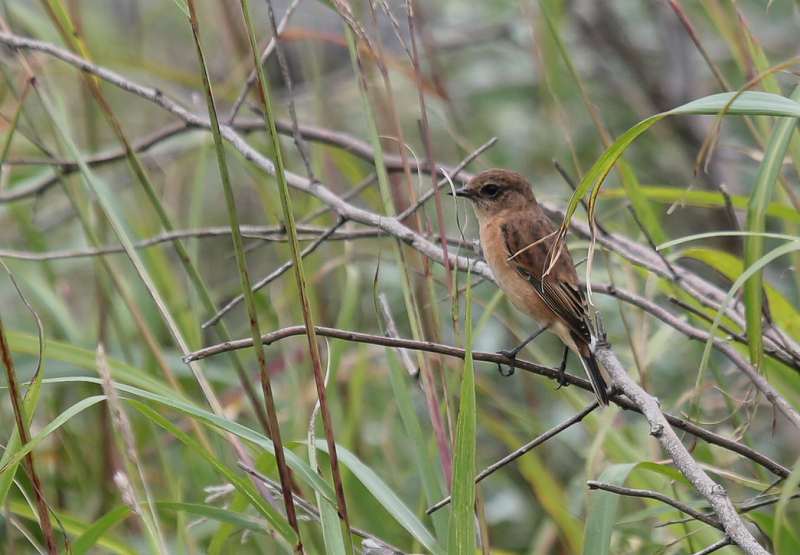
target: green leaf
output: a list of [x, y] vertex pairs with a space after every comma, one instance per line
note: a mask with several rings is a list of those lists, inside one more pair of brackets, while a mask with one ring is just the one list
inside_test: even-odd
[[32, 436], [28, 442], [20, 447], [0, 469], [0, 473], [4, 473], [15, 466], [19, 464], [24, 457], [52, 433], [57, 430], [73, 417], [90, 407], [106, 399], [106, 395], [97, 395], [91, 397], [85, 398], [77, 402], [62, 412], [46, 425], [39, 432]]
[[452, 508], [449, 525], [448, 553], [455, 555], [475, 552], [475, 518], [474, 514], [476, 462], [476, 403], [474, 367], [472, 357], [472, 313], [471, 274], [467, 272], [466, 311], [464, 327], [466, 337], [464, 346], [466, 353], [462, 381], [454, 453], [452, 496]]
[[621, 160], [619, 165], [621, 178], [622, 183], [627, 197], [638, 219], [649, 235], [652, 240], [657, 244], [661, 243], [667, 240], [667, 235], [661, 224], [659, 216], [654, 209], [650, 201], [644, 192], [637, 178], [635, 173], [629, 164]]
[[[584, 535], [584, 555], [606, 555], [611, 553], [611, 536], [617, 522], [617, 514], [620, 496], [614, 493], [602, 490], [595, 490], [590, 493], [587, 511], [587, 518]], [[609, 466], [596, 480], [619, 486], [623, 486], [632, 472], [636, 471], [645, 471], [658, 474], [672, 481], [679, 482], [691, 487], [687, 479], [673, 466], [646, 461], [639, 463], [620, 464]]]
[[238, 472], [229, 468], [216, 457], [195, 440], [157, 412], [145, 404], [131, 399], [130, 403], [144, 416], [167, 431], [196, 453], [202, 457], [226, 478], [267, 520], [270, 524], [291, 546], [297, 542], [297, 536], [285, 517], [266, 501], [250, 482], [240, 476]]
[[[260, 433], [238, 423], [216, 415], [189, 402], [172, 395], [161, 395], [120, 383], [115, 382], [114, 386], [121, 392], [141, 398], [150, 400], [193, 417], [214, 428], [231, 433], [257, 446], [274, 455], [274, 445], [270, 440]], [[335, 496], [329, 484], [319, 478], [304, 461], [291, 451], [285, 450], [287, 464], [294, 471], [296, 476], [333, 504]], [[101, 384], [100, 379], [80, 376], [74, 377], [46, 379], [43, 383], [68, 383], [79, 382]]]
[[[792, 494], [796, 493], [797, 489], [800, 484], [800, 458], [798, 458], [791, 473], [782, 486], [779, 500], [775, 508], [774, 517], [774, 524], [772, 530], [772, 536], [775, 549], [775, 553], [779, 554], [791, 552], [782, 550], [784, 544], [783, 539], [782, 528], [787, 527], [790, 532], [797, 529], [797, 523], [789, 523], [786, 519], [786, 514]], [[796, 553], [795, 550], [790, 553]]]
[[[712, 191], [690, 190], [681, 188], [652, 185], [644, 185], [638, 189], [644, 196], [655, 202], [671, 204], [676, 203], [682, 205], [705, 208], [725, 208], [725, 199], [721, 193]], [[790, 206], [779, 202], [768, 203], [766, 214], [771, 217], [794, 223], [800, 223], [800, 213]], [[620, 198], [627, 197], [628, 193], [625, 188], [611, 188], [602, 190], [601, 198]], [[748, 206], [749, 197], [738, 195], [729, 195], [733, 208], [744, 209]]]
[[[656, 123], [667, 116], [692, 114], [701, 115], [713, 115], [725, 110], [725, 115], [771, 115], [775, 116], [800, 117], [800, 103], [775, 94], [747, 91], [738, 95], [735, 93], [722, 93], [700, 98], [669, 111], [654, 115], [638, 123], [625, 132], [606, 150], [585, 175], [569, 201], [559, 233], [559, 240], [563, 240], [566, 235], [569, 223], [582, 198], [591, 191], [589, 206], [589, 220], [593, 225], [597, 197], [605, 180], [617, 161], [629, 145]], [[590, 262], [587, 266], [587, 282], [591, 280], [588, 272], [592, 269]], [[590, 247], [589, 258], [592, 259], [594, 241]]]
[[244, 514], [227, 510], [222, 508], [210, 505], [197, 503], [163, 501], [159, 501], [155, 503], [159, 509], [165, 509], [180, 512], [185, 512], [230, 524], [240, 528], [262, 533], [266, 532], [267, 522], [257, 518]]
[[[611, 554], [610, 545], [611, 536], [616, 523], [620, 496], [614, 493], [602, 490], [597, 490], [590, 493], [587, 511], [587, 518], [584, 536], [584, 555], [607, 555]], [[633, 463], [612, 465], [606, 468], [598, 478], [598, 481], [620, 486], [624, 484], [629, 474], [637, 465]]]
[[131, 513], [131, 509], [126, 505], [121, 505], [112, 509], [101, 517], [93, 522], [72, 544], [72, 555], [84, 555], [90, 549], [112, 528], [127, 518]]
[[[67, 514], [55, 512], [59, 527], [63, 526], [64, 530], [67, 534], [82, 537], [93, 528], [94, 524], [90, 525]], [[101, 534], [97, 539], [95, 543], [103, 548], [101, 553], [113, 553], [119, 555], [137, 555], [138, 552], [126, 542], [106, 537]], [[9, 501], [9, 507], [11, 512], [17, 515], [33, 521], [37, 521], [37, 517], [35, 513], [28, 504], [22, 501]], [[72, 545], [73, 549], [72, 553], [79, 553], [74, 550], [75, 544]]]
[[[766, 210], [773, 195], [787, 150], [796, 125], [796, 118], [787, 118], [777, 124], [764, 153], [764, 155], [749, 202], [747, 216], [747, 230], [756, 233], [764, 232], [765, 228]], [[762, 325], [763, 301], [763, 273], [758, 269], [745, 284], [744, 295], [747, 335], [750, 351], [750, 359], [755, 366], [760, 367], [763, 351]], [[763, 255], [764, 243], [763, 237], [756, 235], [747, 235], [744, 244], [744, 263], [747, 268], [751, 266]], [[791, 95], [792, 100], [800, 100], [800, 86]]]
[[[743, 272], [744, 266], [739, 258], [726, 252], [714, 249], [698, 248], [691, 248], [681, 253], [683, 257], [690, 258], [701, 261], [719, 272], [732, 282]], [[800, 311], [779, 291], [775, 287], [765, 283], [764, 288], [769, 302], [772, 315], [776, 323], [794, 337], [800, 337]], [[781, 236], [778, 238], [797, 239], [790, 236]]]
[[740, 275], [733, 284], [726, 295], [716, 315], [709, 331], [709, 337], [706, 342], [698, 373], [697, 383], [699, 384], [709, 359], [713, 339], [724, 315], [733, 300], [736, 293], [749, 278], [756, 272], [774, 260], [786, 254], [800, 250], [800, 240], [796, 240], [785, 244], [774, 249], [757, 260]]
[[[437, 554], [443, 553], [442, 548], [423, 524], [398, 496], [370, 467], [366, 465], [351, 452], [337, 444], [337, 452], [341, 463], [346, 466], [384, 508], [394, 517], [396, 521], [428, 550], [432, 553]], [[327, 443], [323, 440], [316, 440], [316, 448], [327, 453]]]
[[[176, 393], [163, 383], [136, 367], [116, 359], [109, 357], [108, 362], [114, 381], [128, 384], [154, 392], [169, 395], [176, 395]], [[48, 349], [47, 353], [48, 359], [57, 361], [96, 373], [96, 353], [91, 350], [48, 338], [47, 343]], [[9, 331], [7, 337], [12, 352], [31, 355], [36, 355], [39, 349], [37, 337], [28, 333]]]

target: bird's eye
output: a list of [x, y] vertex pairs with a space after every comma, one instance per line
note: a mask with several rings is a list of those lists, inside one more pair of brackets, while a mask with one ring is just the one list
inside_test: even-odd
[[484, 185], [480, 190], [481, 196], [486, 198], [493, 199], [497, 197], [500, 192], [500, 188], [495, 184], [491, 184]]

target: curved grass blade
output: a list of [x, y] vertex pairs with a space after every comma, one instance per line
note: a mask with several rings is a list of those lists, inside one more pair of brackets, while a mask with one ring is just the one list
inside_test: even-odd
[[106, 395], [98, 395], [82, 399], [63, 411], [52, 420], [37, 433], [31, 437], [29, 441], [20, 447], [0, 469], [0, 473], [3, 473], [9, 469], [19, 464], [24, 457], [51, 434], [57, 430], [72, 418], [85, 410], [106, 399]]
[[[747, 91], [740, 94], [734, 93], [723, 93], [712, 95], [695, 100], [669, 111], [653, 115], [633, 126], [619, 137], [599, 158], [582, 179], [569, 201], [556, 241], [557, 247], [551, 250], [549, 271], [558, 258], [562, 249], [570, 221], [583, 197], [591, 191], [589, 206], [589, 221], [595, 234], [595, 215], [597, 198], [605, 180], [624, 151], [640, 136], [656, 123], [668, 116], [681, 115], [714, 115], [724, 110], [726, 115], [769, 115], [795, 118], [800, 117], [800, 103], [778, 95], [760, 92]], [[591, 241], [588, 258], [591, 262], [595, 241]], [[591, 263], [587, 263], [587, 283], [590, 283]]]
[[[129, 545], [129, 542], [101, 536], [96, 543], [103, 548], [102, 553], [108, 553], [120, 555], [138, 555], [139, 552]], [[93, 527], [92, 526], [76, 518], [63, 513], [55, 513], [66, 534], [82, 536]], [[20, 501], [10, 501], [9, 506], [10, 512], [21, 517], [28, 519], [35, 520], [36, 516], [27, 503]], [[74, 549], [69, 553], [75, 553]]]
[[[273, 443], [263, 435], [241, 424], [226, 419], [178, 397], [162, 395], [120, 383], [113, 384], [120, 392], [155, 402], [188, 415], [224, 432], [228, 432], [261, 448], [274, 456], [275, 450]], [[294, 471], [296, 476], [314, 490], [318, 492], [329, 502], [335, 504], [335, 495], [329, 484], [318, 477], [305, 462], [290, 450], [285, 450], [287, 464]], [[43, 382], [49, 384], [82, 382], [98, 384], [102, 382], [96, 378], [79, 376], [73, 377], [47, 379]]]
[[108, 531], [131, 515], [132, 511], [127, 505], [121, 505], [112, 509], [101, 517], [93, 522], [72, 544], [72, 555], [85, 555], [91, 548], [95, 546]]
[[697, 385], [701, 384], [702, 376], [709, 361], [713, 339], [725, 313], [727, 311], [737, 292], [750, 277], [774, 260], [780, 257], [793, 252], [800, 251], [800, 239], [786, 243], [774, 249], [760, 258], [750, 266], [738, 277], [729, 290], [720, 306], [709, 330], [709, 337], [705, 345], [704, 350], [698, 372]]
[[[793, 337], [800, 338], [800, 310], [779, 291], [768, 283], [764, 283], [764, 292], [768, 300], [773, 320], [786, 332]], [[719, 250], [704, 248], [691, 248], [680, 253], [683, 257], [697, 260], [709, 266], [727, 278], [732, 284], [743, 271], [744, 266], [740, 258]], [[725, 324], [732, 325], [727, 320]]]
[[[765, 214], [776, 187], [785, 155], [796, 126], [796, 118], [787, 118], [777, 124], [764, 151], [764, 155], [748, 205], [747, 218], [747, 230], [756, 233], [763, 232], [765, 228]], [[759, 270], [744, 284], [744, 299], [748, 341], [751, 361], [756, 367], [760, 367], [763, 354], [762, 324], [763, 304], [763, 273]], [[744, 265], [749, 268], [762, 256], [764, 248], [763, 236], [749, 234], [744, 240]], [[800, 100], [800, 86], [791, 95], [792, 100]]]
[[295, 545], [297, 541], [297, 536], [294, 530], [285, 517], [264, 499], [255, 488], [252, 483], [242, 477], [235, 471], [231, 469], [187, 434], [157, 412], [143, 403], [133, 400], [128, 401], [144, 416], [171, 434], [204, 459], [218, 471], [266, 518], [270, 525], [274, 529], [291, 545]]
[[[444, 551], [424, 525], [391, 488], [368, 466], [352, 453], [341, 446], [337, 446], [341, 461], [372, 494], [377, 501], [394, 517], [396, 521], [429, 551], [437, 555], [442, 555]], [[316, 440], [316, 448], [327, 453], [327, 443], [322, 440]]]

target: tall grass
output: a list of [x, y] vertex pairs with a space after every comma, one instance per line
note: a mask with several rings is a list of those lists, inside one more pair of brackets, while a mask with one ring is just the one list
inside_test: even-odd
[[[209, 128], [187, 127], [139, 151], [140, 139], [177, 122], [154, 103], [30, 49], [0, 49], [0, 255], [20, 289], [0, 277], [0, 314], [9, 356], [1, 383], [0, 553], [69, 549], [70, 553], [357, 553], [376, 546], [414, 553], [694, 553], [723, 539], [721, 532], [653, 499], [624, 499], [608, 491], [588, 491], [587, 480], [657, 491], [705, 512], [701, 499], [649, 437], [640, 417], [616, 407], [596, 411], [477, 485], [472, 479], [481, 469], [586, 407], [587, 393], [522, 372], [503, 379], [489, 363], [334, 339], [321, 349], [314, 325], [492, 350], [511, 347], [536, 325], [513, 310], [488, 280], [430, 261], [406, 238], [371, 233], [292, 185], [321, 183], [353, 205], [388, 219], [404, 213], [444, 175], [418, 175], [417, 167], [452, 168], [475, 145], [500, 138], [466, 170], [505, 166], [528, 175], [587, 281], [616, 353], [667, 410], [783, 464], [784, 480], [732, 451], [684, 435], [693, 456], [728, 492], [745, 512], [774, 553], [800, 553], [796, 414], [800, 405], [800, 374], [788, 355], [800, 342], [798, 95], [794, 70], [795, 6], [788, 2], [604, 3], [559, 1], [408, 3], [295, 2], [278, 44], [263, 67], [259, 60], [286, 2], [84, 2], [8, 0], [0, 5], [0, 31], [46, 41], [175, 99]], [[437, 196], [403, 222], [447, 253], [478, 258], [476, 226], [448, 196]], [[614, 288], [638, 294], [710, 336], [706, 343], [690, 341], [661, 318], [605, 294]], [[713, 300], [698, 294], [674, 275], [646, 271], [643, 256], [684, 268], [719, 291]], [[722, 342], [755, 366], [778, 400], [766, 399], [713, 343]], [[257, 346], [186, 364], [183, 357], [206, 344], [251, 337]], [[519, 358], [557, 367], [562, 345], [542, 335]], [[231, 145], [229, 125], [275, 166], [267, 175]], [[43, 252], [121, 245], [121, 253], [34, 261]], [[260, 346], [260, 334], [295, 325], [304, 325], [308, 336]], [[189, 229], [198, 235], [140, 248], [142, 238]], [[227, 115], [253, 68], [255, 82], [232, 124]], [[283, 233], [260, 236], [240, 231], [245, 224], [282, 225]], [[574, 193], [553, 168], [553, 159], [569, 167], [579, 183]], [[202, 325], [238, 294], [245, 300], [209, 327]], [[290, 261], [289, 270], [257, 292], [251, 285]], [[425, 509], [450, 494], [453, 503], [429, 516]], [[223, 224], [230, 232], [219, 239], [201, 233]], [[22, 193], [48, 180], [54, 184], [33, 196]], [[609, 239], [603, 230], [629, 238], [633, 245]]]

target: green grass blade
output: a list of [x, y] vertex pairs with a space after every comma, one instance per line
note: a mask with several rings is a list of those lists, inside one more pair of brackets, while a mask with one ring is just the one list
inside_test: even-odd
[[[800, 310], [778, 290], [768, 283], [764, 283], [764, 290], [768, 300], [774, 321], [784, 330], [796, 338], [800, 338]], [[744, 267], [741, 259], [726, 252], [714, 249], [702, 248], [690, 248], [680, 254], [684, 257], [700, 261], [714, 269], [733, 282], [742, 274]]]
[[[796, 118], [787, 118], [777, 124], [764, 152], [764, 156], [751, 195], [747, 213], [747, 231], [758, 233], [765, 231], [765, 213], [776, 188], [785, 155], [796, 126]], [[757, 270], [744, 285], [744, 298], [748, 340], [751, 360], [756, 366], [760, 366], [763, 352], [762, 325], [763, 305], [763, 273]], [[747, 235], [744, 242], [744, 265], [749, 268], [762, 256], [764, 248], [763, 236], [755, 235]], [[800, 86], [791, 95], [792, 100], [800, 100]]]
[[57, 430], [72, 418], [87, 409], [105, 400], [106, 395], [97, 395], [82, 399], [69, 407], [62, 412], [35, 434], [31, 436], [30, 440], [19, 448], [0, 469], [0, 473], [3, 473], [19, 464], [25, 456], [51, 434]]
[[[644, 185], [639, 189], [643, 195], [654, 202], [670, 204], [677, 203], [683, 206], [688, 206], [704, 208], [725, 208], [725, 201], [721, 193], [712, 191], [690, 190], [682, 188], [653, 185]], [[800, 223], [800, 213], [790, 206], [780, 202], [772, 202], [767, 206], [766, 213], [770, 217], [793, 223]], [[603, 190], [600, 196], [607, 199], [618, 198], [623, 198], [627, 196], [627, 190], [623, 188], [611, 188]], [[750, 198], [740, 195], [729, 195], [734, 208], [746, 209]]]
[[[800, 118], [800, 103], [781, 96], [768, 93], [747, 91], [736, 96], [736, 93], [720, 93], [695, 100], [669, 111], [654, 115], [638, 123], [626, 131], [606, 150], [585, 175], [568, 203], [559, 233], [559, 239], [563, 240], [566, 235], [569, 223], [583, 197], [591, 191], [589, 206], [589, 220], [593, 223], [597, 196], [605, 180], [624, 151], [640, 136], [656, 123], [667, 116], [682, 115], [715, 115], [724, 110], [726, 115], [768, 115]], [[587, 271], [591, 269], [591, 264], [587, 264]], [[590, 247], [590, 259], [593, 252]]]
[[699, 384], [709, 359], [712, 345], [712, 341], [725, 313], [733, 301], [737, 292], [750, 277], [774, 260], [780, 257], [793, 252], [800, 251], [800, 240], [795, 240], [778, 247], [767, 253], [745, 269], [743, 273], [738, 277], [729, 290], [724, 298], [711, 326], [709, 332], [709, 338], [706, 343], [698, 372], [697, 384]]
[[783, 545], [783, 527], [792, 530], [797, 531], [797, 523], [791, 523], [786, 520], [786, 515], [791, 497], [797, 490], [800, 485], [800, 458], [798, 458], [790, 475], [782, 486], [779, 500], [775, 508], [774, 519], [774, 524], [772, 530], [772, 536], [776, 555], [790, 552], [782, 549]]
[[112, 509], [96, 520], [72, 543], [72, 555], [85, 555], [89, 550], [95, 546], [108, 531], [131, 515], [132, 511], [127, 505], [121, 505]]
[[475, 522], [474, 509], [476, 493], [474, 478], [476, 471], [476, 436], [477, 418], [474, 367], [472, 357], [472, 309], [471, 274], [467, 272], [467, 287], [465, 295], [466, 311], [464, 327], [465, 331], [465, 347], [466, 353], [463, 373], [454, 452], [454, 468], [452, 490], [452, 508], [449, 525], [448, 553], [455, 555], [475, 552]]
[[[367, 465], [345, 448], [338, 446], [341, 461], [370, 492], [379, 503], [394, 517], [396, 521], [430, 552], [436, 554], [443, 554], [442, 548], [424, 525], [392, 489]], [[316, 440], [316, 448], [327, 453], [327, 443], [322, 440]]]
[[[289, 243], [296, 283], [300, 299], [300, 305], [305, 326], [309, 355], [312, 363], [314, 378], [326, 440], [329, 447], [330, 468], [336, 494], [337, 505], [343, 536], [346, 540], [347, 553], [353, 553], [349, 519], [344, 489], [340, 472], [333, 425], [326, 397], [321, 359], [307, 287], [303, 261], [300, 248], [286, 173], [284, 157], [276, 123], [271, 97], [271, 87], [259, 58], [259, 52], [253, 24], [251, 18], [248, 0], [240, 0], [240, 4], [258, 84], [257, 88], [266, 134], [272, 144], [275, 164], [275, 172], [284, 222], [289, 238]], [[253, 335], [254, 342], [259, 340], [258, 336]]]
[[[614, 493], [600, 490], [591, 492], [587, 512], [587, 517], [584, 535], [584, 555], [610, 555], [611, 551], [611, 536], [617, 521], [617, 512], [619, 504], [620, 496]], [[635, 468], [637, 464], [618, 464], [607, 467], [597, 479], [599, 481], [619, 485], [623, 485], [631, 471]]]
[[[102, 547], [102, 553], [110, 553], [120, 555], [137, 555], [141, 552], [135, 549], [127, 542], [117, 539], [102, 536], [97, 540], [96, 544]], [[62, 513], [54, 513], [65, 532], [70, 535], [82, 536], [94, 526], [69, 515]], [[9, 504], [10, 511], [14, 514], [32, 520], [36, 519], [35, 514], [27, 504], [21, 501], [11, 501]]]
[[240, 476], [238, 472], [229, 468], [216, 457], [205, 449], [196, 441], [156, 411], [146, 405], [131, 399], [130, 403], [144, 416], [154, 423], [167, 431], [200, 456], [210, 464], [228, 480], [267, 520], [274, 529], [291, 545], [297, 544], [297, 535], [285, 517], [263, 498], [251, 483]]

